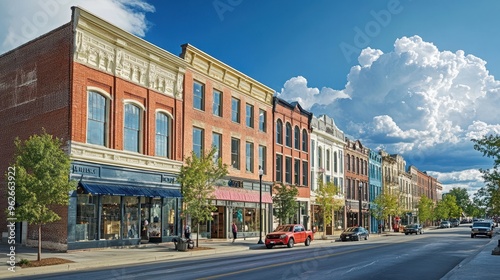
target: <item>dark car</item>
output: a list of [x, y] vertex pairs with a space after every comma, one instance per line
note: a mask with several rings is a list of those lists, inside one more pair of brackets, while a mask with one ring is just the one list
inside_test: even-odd
[[414, 234], [423, 234], [423, 230], [420, 224], [410, 224], [405, 227], [404, 230], [405, 235], [416, 233]]
[[354, 241], [354, 240], [359, 241], [363, 238], [364, 240], [368, 240], [369, 236], [369, 232], [363, 227], [349, 227], [341, 233], [340, 238], [343, 241], [351, 240]]
[[460, 225], [460, 221], [457, 219], [452, 219], [450, 220], [451, 226], [452, 227], [458, 227]]
[[487, 221], [477, 221], [479, 222], [474, 222], [472, 226], [470, 226], [471, 230], [471, 238], [473, 238], [478, 235], [483, 235], [492, 238], [493, 234], [493, 229], [494, 227], [491, 222]]

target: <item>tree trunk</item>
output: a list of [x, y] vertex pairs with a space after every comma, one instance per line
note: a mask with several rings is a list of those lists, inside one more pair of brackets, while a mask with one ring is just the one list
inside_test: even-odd
[[40, 261], [41, 259], [41, 255], [42, 239], [42, 234], [41, 232], [42, 228], [42, 224], [39, 224], [38, 229], [38, 253], [37, 260]]
[[199, 246], [199, 242], [198, 244], [199, 240], [199, 221], [197, 224], [197, 232], [196, 245], [197, 249]]

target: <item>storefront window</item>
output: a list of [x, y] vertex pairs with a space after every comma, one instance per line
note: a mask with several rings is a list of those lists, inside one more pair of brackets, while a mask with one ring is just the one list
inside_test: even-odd
[[102, 207], [101, 228], [101, 239], [120, 239], [120, 224], [121, 219], [120, 215], [121, 211], [120, 203], [121, 197], [119, 196], [110, 196], [106, 195], [101, 198]]
[[164, 200], [163, 213], [163, 221], [166, 226], [163, 231], [163, 236], [172, 236], [176, 235], [175, 228], [175, 209], [176, 199], [174, 198], [165, 198]]
[[77, 199], [77, 213], [75, 229], [75, 240], [78, 241], [91, 240], [95, 240], [97, 236], [97, 196], [93, 196], [88, 194], [78, 194]]
[[161, 198], [154, 198], [153, 200], [152, 198], [151, 211], [151, 219], [148, 231], [149, 233], [149, 237], [161, 237], [161, 208], [162, 204], [161, 202]]
[[139, 230], [138, 207], [138, 197], [123, 197], [124, 211], [124, 216], [125, 214], [123, 226], [122, 233], [123, 238], [139, 238]]

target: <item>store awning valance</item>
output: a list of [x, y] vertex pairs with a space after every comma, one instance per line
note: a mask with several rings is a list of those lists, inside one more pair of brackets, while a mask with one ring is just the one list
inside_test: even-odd
[[120, 196], [133, 196], [156, 197], [182, 197], [180, 191], [178, 190], [169, 189], [157, 187], [143, 187], [123, 185], [96, 184], [79, 182], [79, 185], [87, 192], [91, 194], [111, 195]]
[[[238, 201], [247, 202], [260, 202], [260, 192], [256, 191], [238, 188], [224, 187], [215, 187], [215, 199], [220, 200]], [[272, 196], [268, 192], [262, 192], [262, 203], [273, 203]]]

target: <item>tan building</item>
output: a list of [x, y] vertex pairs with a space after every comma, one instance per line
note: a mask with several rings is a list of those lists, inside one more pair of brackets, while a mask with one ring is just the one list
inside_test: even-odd
[[345, 152], [345, 194], [346, 200], [345, 205], [346, 227], [350, 227], [358, 225], [369, 229], [370, 225], [369, 196], [368, 171], [368, 163], [369, 149], [363, 146], [359, 140], [354, 141], [346, 138], [344, 154]]

